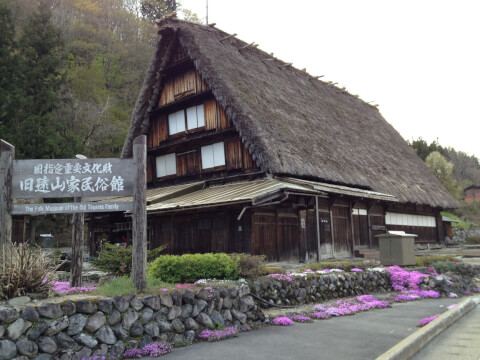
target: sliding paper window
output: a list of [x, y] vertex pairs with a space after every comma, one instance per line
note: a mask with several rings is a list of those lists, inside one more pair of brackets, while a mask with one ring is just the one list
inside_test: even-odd
[[225, 165], [225, 161], [224, 142], [221, 142], [210, 145], [201, 147], [202, 165], [202, 169], [206, 169]]
[[184, 110], [180, 110], [180, 111], [175, 112], [168, 115], [169, 133], [169, 135], [178, 134], [176, 133], [184, 132], [185, 130], [185, 114]]
[[175, 175], [176, 173], [176, 155], [177, 154], [174, 153], [170, 154], [164, 155], [156, 157], [156, 167], [157, 177], [162, 177], [170, 175]]
[[204, 110], [204, 106], [205, 105], [201, 104], [199, 105], [187, 108], [186, 113], [187, 111], [187, 129], [189, 130], [197, 128], [204, 127], [205, 125]]

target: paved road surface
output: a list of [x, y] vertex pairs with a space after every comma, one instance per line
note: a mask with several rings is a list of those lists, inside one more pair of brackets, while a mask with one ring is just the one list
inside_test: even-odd
[[318, 320], [313, 323], [305, 324], [298, 324], [288, 327], [268, 327], [260, 330], [242, 333], [239, 337], [213, 343], [200, 343], [177, 349], [161, 358], [166, 360], [181, 359], [197, 360], [208, 359], [228, 359], [232, 360], [255, 359], [269, 359], [274, 360], [289, 359], [315, 360], [322, 359], [374, 359], [417, 330], [416, 325], [421, 318], [443, 313], [448, 305], [458, 302], [458, 299], [431, 299], [400, 304], [396, 304], [391, 308], [371, 311], [351, 316], [335, 318], [328, 320]]

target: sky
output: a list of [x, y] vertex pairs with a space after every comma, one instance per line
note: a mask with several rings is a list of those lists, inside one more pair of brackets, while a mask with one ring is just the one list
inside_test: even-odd
[[[216, 27], [231, 34], [236, 32], [238, 38], [249, 43], [255, 41], [261, 49], [300, 69], [306, 68], [308, 73], [314, 76], [324, 75], [322, 80], [336, 82], [352, 94], [358, 94], [363, 100], [379, 105], [378, 109], [389, 123], [407, 140], [422, 138], [429, 143], [438, 138], [439, 144], [480, 158], [480, 19], [480, 1], [454, 0], [403, 0], [399, 1], [381, 0], [208, 0], [208, 23], [216, 23]], [[180, 0], [183, 8], [190, 9], [205, 21], [207, 0]]]

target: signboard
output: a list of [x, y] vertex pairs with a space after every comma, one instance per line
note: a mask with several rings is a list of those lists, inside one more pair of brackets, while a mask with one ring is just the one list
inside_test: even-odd
[[133, 202], [123, 201], [121, 202], [98, 202], [94, 203], [90, 202], [82, 203], [81, 202], [75, 203], [55, 203], [33, 204], [16, 204], [12, 206], [12, 215], [33, 215], [31, 216], [40, 215], [61, 213], [70, 214], [84, 212], [92, 213], [93, 212], [108, 212], [131, 211], [133, 208]]
[[128, 196], [133, 194], [133, 159], [105, 158], [107, 159], [85, 159], [19, 160], [13, 161], [12, 198], [49, 198], [82, 197]]

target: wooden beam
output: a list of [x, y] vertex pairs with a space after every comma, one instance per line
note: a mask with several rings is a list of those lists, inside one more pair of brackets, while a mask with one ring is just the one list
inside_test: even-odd
[[226, 36], [219, 40], [221, 42], [225, 40], [236, 36], [238, 34], [236, 33]]
[[134, 139], [133, 144], [134, 176], [134, 182], [132, 232], [133, 237], [132, 242], [133, 251], [132, 258], [132, 280], [137, 290], [145, 290], [147, 285], [146, 278], [147, 248], [147, 224], [146, 201], [146, 147], [147, 139], [145, 135], [141, 135]]
[[315, 213], [316, 225], [317, 245], [317, 261], [320, 262], [320, 248], [321, 244], [320, 231], [320, 225], [318, 209], [318, 196], [315, 196]]
[[15, 150], [14, 146], [5, 141], [0, 139], [0, 250], [5, 245], [11, 242], [12, 238], [12, 219], [11, 215], [12, 199], [12, 186], [13, 166], [13, 162], [15, 155]]
[[330, 202], [329, 203], [330, 223], [331, 231], [332, 251], [332, 255], [336, 254], [335, 253], [335, 241], [333, 219], [333, 210], [332, 212], [333, 205], [335, 200], [334, 199]]

